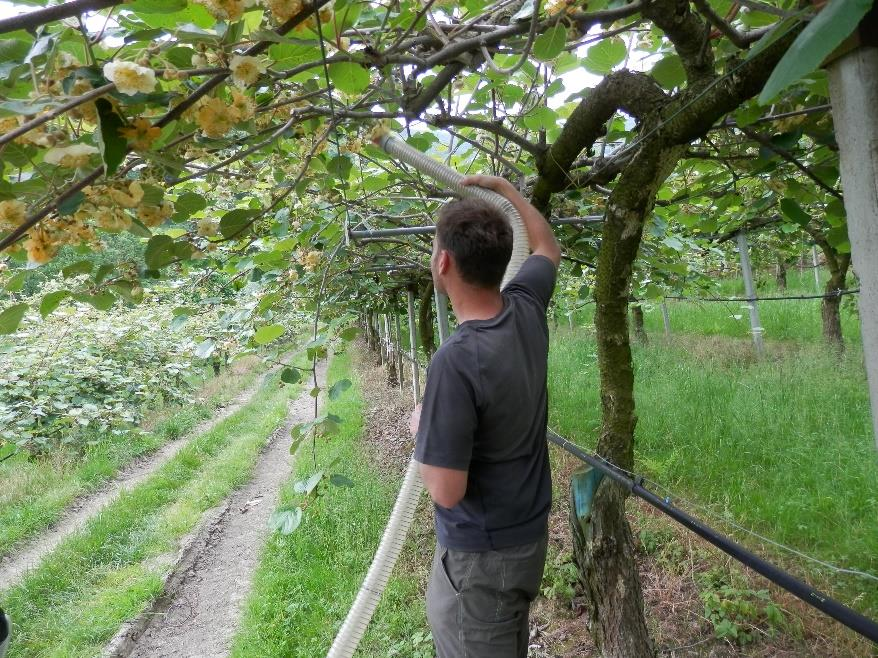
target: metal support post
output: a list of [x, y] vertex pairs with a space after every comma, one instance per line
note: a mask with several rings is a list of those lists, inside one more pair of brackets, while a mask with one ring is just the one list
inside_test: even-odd
[[410, 289], [407, 291], [408, 309], [408, 317], [411, 365], [412, 373], [412, 388], [415, 404], [419, 403], [420, 395], [420, 380], [417, 362], [417, 336], [415, 314], [414, 291]]
[[[876, 442], [878, 446], [878, 115], [875, 110], [878, 105], [878, 48], [873, 45], [861, 45], [839, 58], [827, 67], [836, 139], [839, 145], [841, 177], [853, 266], [860, 283], [859, 310], [865, 366], [870, 390], [873, 426]], [[869, 33], [875, 34], [878, 13], [873, 10], [864, 20], [857, 32], [861, 43], [868, 43]]]
[[399, 314], [395, 312], [394, 314], [396, 341], [397, 369], [400, 389], [401, 393], [404, 387], [402, 338]]
[[812, 257], [813, 272], [814, 276], [815, 284], [815, 291], [820, 294], [820, 284], [819, 275], [817, 245], [812, 245], [811, 253]]
[[666, 336], [671, 336], [671, 329], [669, 311], [666, 301], [662, 301], [661, 308], [664, 326], [664, 331]]
[[764, 351], [763, 338], [763, 332], [755, 299], [756, 295], [749, 255], [749, 250], [746, 232], [742, 231], [737, 234], [737, 241], [739, 252], [741, 267], [745, 285], [745, 291], [748, 299], [748, 303], [752, 335], [757, 354], [762, 355]]
[[450, 335], [448, 315], [448, 297], [434, 289], [434, 295], [436, 307], [440, 340], [440, 344], [444, 342]]

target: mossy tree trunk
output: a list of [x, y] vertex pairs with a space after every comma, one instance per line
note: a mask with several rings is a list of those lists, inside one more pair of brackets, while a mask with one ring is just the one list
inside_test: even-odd
[[845, 347], [841, 323], [840, 313], [841, 297], [838, 293], [846, 288], [846, 280], [851, 261], [850, 254], [839, 253], [820, 233], [814, 230], [811, 234], [824, 255], [826, 266], [830, 274], [824, 288], [824, 297], [821, 304], [822, 332], [824, 341], [832, 348], [840, 353], [844, 351]]

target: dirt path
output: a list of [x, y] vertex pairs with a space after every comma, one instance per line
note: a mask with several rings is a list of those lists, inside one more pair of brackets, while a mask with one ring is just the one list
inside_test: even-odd
[[[250, 591], [251, 581], [270, 531], [267, 521], [277, 505], [279, 490], [291, 474], [293, 459], [289, 452], [291, 426], [311, 418], [314, 400], [305, 389], [301, 394], [290, 406], [290, 412], [284, 427], [275, 433], [262, 452], [248, 484], [232, 494], [219, 510], [207, 515], [197, 535], [182, 552], [175, 568], [166, 582], [165, 593], [148, 612], [120, 632], [105, 652], [105, 656], [129, 656], [133, 658], [156, 658], [174, 656], [191, 658], [224, 656], [228, 654], [232, 639], [237, 629], [242, 605]], [[318, 380], [322, 386], [325, 379], [326, 362], [318, 366]]]
[[210, 430], [245, 405], [256, 393], [262, 384], [263, 376], [259, 376], [253, 385], [240, 393], [212, 417], [200, 424], [188, 434], [170, 442], [149, 456], [135, 461], [122, 470], [116, 477], [96, 492], [76, 499], [60, 519], [45, 532], [28, 542], [24, 543], [20, 549], [0, 559], [0, 591], [18, 584], [27, 572], [39, 565], [40, 561], [70, 535], [80, 529], [94, 516], [117, 499], [123, 491], [133, 489], [169, 461], [194, 438]]

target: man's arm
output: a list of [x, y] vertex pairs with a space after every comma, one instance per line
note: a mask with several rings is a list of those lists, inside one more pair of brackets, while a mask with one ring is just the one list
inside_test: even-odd
[[[439, 506], [450, 509], [459, 503], [465, 495], [468, 478], [468, 471], [432, 466], [419, 463], [419, 471], [425, 486], [433, 501]], [[417, 434], [420, 421], [421, 406], [419, 403], [412, 412], [410, 420], [410, 430], [413, 437]]]
[[561, 251], [550, 225], [546, 220], [518, 191], [510, 182], [503, 178], [484, 175], [471, 175], [464, 178], [462, 182], [465, 185], [475, 185], [492, 190], [506, 197], [514, 206], [524, 222], [533, 254], [541, 255], [549, 259], [558, 268], [561, 257]]

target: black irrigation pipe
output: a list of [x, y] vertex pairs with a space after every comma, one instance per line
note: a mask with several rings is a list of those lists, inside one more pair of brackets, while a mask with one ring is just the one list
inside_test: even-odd
[[845, 295], [858, 294], [861, 289], [851, 289], [849, 290], [841, 290], [824, 294], [801, 295], [795, 296], [780, 296], [758, 297], [698, 297], [676, 296], [665, 296], [663, 299], [684, 301], [703, 302], [749, 302], [772, 301], [798, 300], [829, 299], [840, 297]]
[[632, 493], [706, 540], [727, 554], [805, 602], [823, 612], [857, 633], [878, 644], [878, 623], [847, 607], [799, 580], [780, 568], [764, 560], [730, 539], [671, 504], [668, 498], [662, 498], [642, 486], [643, 478], [638, 476], [630, 477], [617, 467], [598, 457], [588, 454], [583, 449], [551, 431], [547, 429], [547, 439], [598, 470], [626, 488]]

